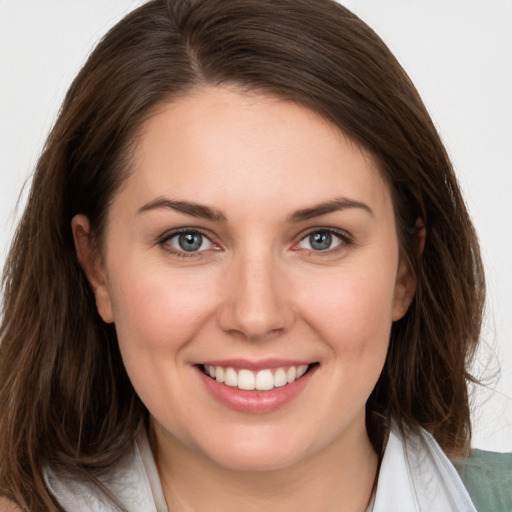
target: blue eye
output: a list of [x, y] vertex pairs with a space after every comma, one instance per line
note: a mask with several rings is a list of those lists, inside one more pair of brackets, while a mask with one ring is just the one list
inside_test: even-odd
[[340, 245], [343, 241], [340, 236], [337, 235], [331, 231], [325, 230], [319, 230], [310, 233], [302, 239], [299, 243], [299, 247], [303, 249], [311, 250], [316, 251], [324, 251], [335, 248]]
[[207, 237], [200, 233], [195, 231], [189, 231], [176, 234], [168, 238], [165, 242], [167, 244], [178, 251], [189, 252], [201, 252], [212, 248], [213, 244]]

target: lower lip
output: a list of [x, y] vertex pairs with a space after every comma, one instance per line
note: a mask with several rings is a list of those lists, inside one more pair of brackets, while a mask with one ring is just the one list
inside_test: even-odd
[[204, 374], [200, 368], [196, 367], [200, 377], [209, 392], [219, 401], [226, 406], [235, 411], [260, 414], [274, 411], [292, 402], [304, 389], [311, 379], [317, 368], [316, 364], [308, 372], [298, 379], [289, 384], [266, 391], [261, 391], [255, 390], [251, 391], [241, 390], [236, 387], [231, 387], [219, 382]]

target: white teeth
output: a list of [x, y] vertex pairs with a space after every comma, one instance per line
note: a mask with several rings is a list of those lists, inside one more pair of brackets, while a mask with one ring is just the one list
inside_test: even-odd
[[218, 366], [215, 369], [215, 379], [219, 382], [223, 383], [225, 378], [224, 370], [222, 367]]
[[273, 380], [274, 387], [281, 387], [287, 384], [287, 379], [286, 374], [283, 368], [279, 368], [274, 375]]
[[244, 390], [253, 390], [255, 387], [255, 378], [253, 373], [249, 370], [243, 369], [238, 372], [238, 388]]
[[308, 365], [302, 365], [297, 368], [297, 377], [295, 378], [299, 378], [305, 374], [308, 368]]
[[231, 367], [225, 368], [220, 366], [204, 365], [204, 372], [212, 378], [219, 382], [231, 387], [237, 387], [242, 390], [255, 390], [264, 391], [271, 390], [275, 387], [281, 387], [291, 383], [304, 375], [308, 369], [310, 365], [292, 366], [285, 368], [277, 368], [274, 372], [270, 369], [261, 370], [255, 373], [251, 370], [245, 369], [236, 370]]
[[287, 382], [287, 383], [291, 383], [292, 382], [296, 379], [297, 375], [297, 371], [296, 367], [293, 366], [289, 368], [286, 374]]
[[256, 375], [256, 379], [255, 386], [257, 390], [269, 390], [273, 389], [274, 385], [274, 379], [271, 371], [267, 369], [268, 370], [263, 370], [259, 371]]
[[224, 383], [229, 386], [232, 387], [236, 387], [237, 385], [238, 377], [236, 371], [232, 368], [227, 368], [225, 372], [224, 379]]

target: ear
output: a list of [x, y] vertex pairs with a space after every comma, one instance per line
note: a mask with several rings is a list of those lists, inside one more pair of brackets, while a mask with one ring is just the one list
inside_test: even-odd
[[79, 214], [72, 219], [72, 230], [77, 257], [80, 264], [86, 275], [95, 296], [98, 312], [103, 320], [107, 323], [112, 323], [114, 318], [111, 298], [107, 283], [106, 274], [101, 258], [94, 245], [90, 229], [90, 224], [89, 220], [85, 215]]
[[[395, 283], [395, 287], [392, 317], [393, 321], [397, 321], [403, 317], [407, 311], [414, 297], [416, 286], [415, 278], [409, 263], [405, 258], [400, 257], [399, 266]], [[422, 218], [417, 218], [415, 226], [415, 234], [417, 249], [420, 254], [423, 252], [426, 238], [426, 229]]]

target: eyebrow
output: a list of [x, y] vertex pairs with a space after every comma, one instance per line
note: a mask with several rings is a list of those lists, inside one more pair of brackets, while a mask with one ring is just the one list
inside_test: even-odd
[[369, 206], [362, 202], [345, 198], [335, 198], [335, 199], [307, 208], [298, 210], [290, 215], [288, 219], [289, 222], [294, 223], [310, 219], [338, 211], [354, 208], [363, 210], [373, 216], [374, 216], [374, 212]]
[[223, 222], [227, 221], [226, 217], [219, 211], [213, 208], [193, 202], [173, 200], [165, 198], [157, 198], [140, 207], [137, 211], [138, 214], [152, 210], [165, 208], [196, 217], [203, 218], [215, 222]]
[[[206, 219], [215, 222], [226, 222], [227, 220], [224, 214], [217, 209], [196, 203], [187, 201], [181, 201], [164, 198], [157, 198], [142, 206], [137, 210], [137, 214], [152, 210], [165, 208], [174, 210], [192, 216]], [[295, 223], [310, 219], [338, 211], [353, 208], [358, 208], [374, 216], [372, 209], [364, 203], [346, 198], [337, 198], [308, 208], [297, 210], [287, 217], [287, 221], [291, 223]]]

